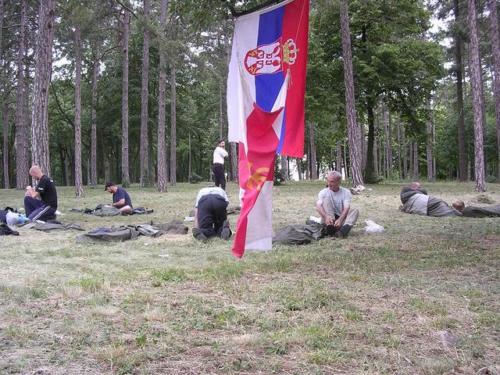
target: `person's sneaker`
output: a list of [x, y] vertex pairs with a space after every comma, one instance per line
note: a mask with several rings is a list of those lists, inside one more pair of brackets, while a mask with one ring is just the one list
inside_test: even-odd
[[229, 240], [232, 234], [229, 224], [228, 220], [225, 220], [221, 231], [221, 238], [225, 240]]
[[339, 237], [343, 238], [347, 238], [349, 233], [352, 228], [352, 225], [344, 224], [337, 233], [339, 234]]
[[192, 229], [193, 237], [196, 239], [203, 242], [206, 242], [208, 239], [199, 228], [194, 228]]

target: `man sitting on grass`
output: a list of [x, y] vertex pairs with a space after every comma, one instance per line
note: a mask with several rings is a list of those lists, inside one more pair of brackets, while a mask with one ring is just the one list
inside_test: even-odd
[[227, 217], [227, 211], [226, 211], [229, 201], [226, 193], [221, 187], [208, 187], [206, 188], [202, 188], [198, 193], [195, 204], [193, 235], [195, 238], [201, 241], [205, 241], [211, 237], [217, 236], [228, 241], [232, 234]]
[[55, 219], [58, 205], [57, 193], [54, 182], [50, 177], [44, 175], [40, 167], [34, 164], [29, 171], [30, 176], [34, 178], [37, 182], [36, 187], [28, 186], [26, 188], [24, 203], [25, 211], [28, 218], [32, 221], [38, 220], [45, 221]]
[[463, 215], [461, 216], [468, 217], [480, 218], [485, 217], [500, 217], [500, 204], [495, 205], [483, 206], [485, 207], [479, 206], [465, 206], [464, 202], [460, 200], [456, 200], [452, 205], [453, 207]]
[[107, 182], [105, 185], [105, 191], [109, 192], [109, 193], [113, 194], [113, 202], [111, 206], [116, 208], [120, 210], [121, 214], [124, 215], [131, 214], [133, 210], [131, 199], [127, 191], [121, 187], [118, 186], [112, 182]]
[[326, 180], [327, 182], [327, 187], [319, 192], [316, 208], [321, 217], [321, 222], [326, 225], [326, 231], [327, 235], [345, 238], [348, 234], [356, 222], [359, 214], [358, 210], [351, 207], [352, 194], [349, 190], [340, 186], [342, 177], [340, 173], [336, 171], [332, 171], [327, 174]]
[[451, 216], [460, 216], [461, 214], [451, 207], [443, 200], [437, 197], [429, 196], [426, 190], [422, 188], [419, 182], [412, 182], [409, 186], [403, 187], [400, 194], [400, 198], [403, 205], [399, 207], [401, 211], [411, 214], [416, 214], [426, 216], [440, 217]]

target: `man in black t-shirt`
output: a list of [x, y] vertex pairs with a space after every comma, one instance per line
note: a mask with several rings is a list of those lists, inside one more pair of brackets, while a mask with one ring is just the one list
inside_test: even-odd
[[51, 219], [55, 219], [58, 204], [57, 199], [57, 194], [54, 182], [51, 178], [43, 174], [39, 166], [33, 165], [30, 169], [29, 173], [37, 182], [36, 187], [27, 186], [24, 201], [24, 205], [27, 217], [32, 221], [39, 220], [46, 221]]
[[109, 192], [109, 193], [113, 194], [113, 202], [112, 206], [119, 209], [122, 214], [128, 214], [132, 213], [133, 209], [131, 199], [127, 191], [121, 187], [118, 186], [112, 182], [107, 182], [105, 186], [105, 191]]

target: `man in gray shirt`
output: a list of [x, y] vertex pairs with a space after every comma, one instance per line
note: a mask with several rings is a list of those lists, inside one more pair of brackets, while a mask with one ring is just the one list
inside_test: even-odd
[[328, 235], [332, 235], [345, 238], [348, 234], [356, 222], [359, 214], [358, 209], [352, 208], [351, 205], [352, 196], [349, 190], [340, 186], [342, 177], [340, 173], [336, 171], [332, 171], [327, 174], [326, 180], [327, 182], [327, 187], [319, 192], [316, 207], [316, 208], [322, 219], [322, 223], [326, 225]]

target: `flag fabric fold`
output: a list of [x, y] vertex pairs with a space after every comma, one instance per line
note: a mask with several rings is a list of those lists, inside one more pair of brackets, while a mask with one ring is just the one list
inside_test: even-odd
[[243, 193], [242, 208], [238, 221], [232, 250], [235, 256], [241, 257], [246, 249], [266, 251], [272, 248], [272, 192], [275, 158], [277, 153], [293, 157], [302, 157], [304, 140], [304, 103], [308, 34], [309, 0], [286, 0], [276, 5], [241, 17], [236, 20], [228, 79], [227, 103], [228, 107], [229, 141], [239, 143], [239, 183]]

